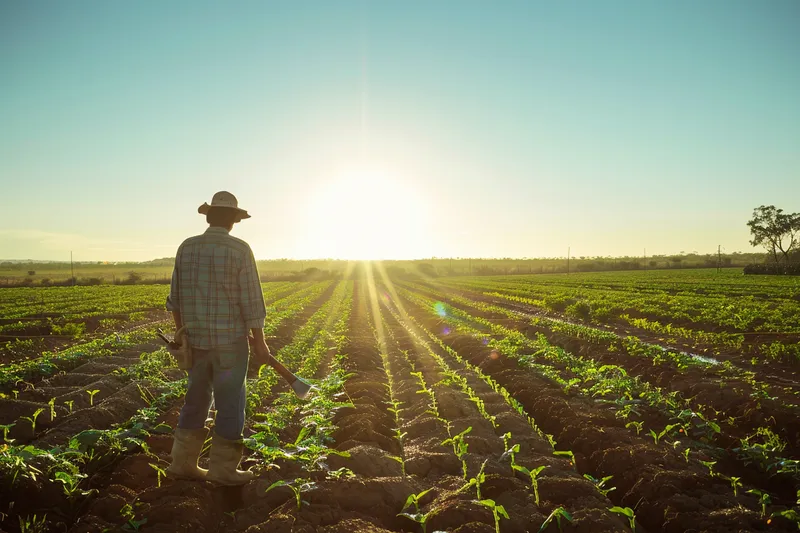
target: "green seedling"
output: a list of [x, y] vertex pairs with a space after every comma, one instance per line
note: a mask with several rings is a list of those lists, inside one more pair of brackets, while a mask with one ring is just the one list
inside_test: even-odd
[[96, 394], [100, 392], [99, 388], [91, 391], [87, 390], [86, 392], [89, 396], [90, 400], [90, 406], [93, 406], [93, 399]]
[[740, 480], [742, 478], [734, 476], [730, 476], [730, 481], [734, 494], [735, 497], [738, 496], [738, 489], [742, 487], [743, 487], [743, 485]]
[[484, 471], [488, 458], [482, 464], [478, 474], [475, 477], [471, 478], [467, 484], [458, 491], [461, 492], [473, 486], [476, 486], [476, 491], [477, 499], [480, 500], [482, 499], [481, 494], [481, 484], [485, 482], [486, 478]]
[[339, 468], [339, 469], [327, 472], [327, 478], [338, 480], [343, 480], [355, 478], [356, 476], [354, 472], [348, 468], [344, 467]]
[[534, 492], [534, 499], [537, 506], [539, 506], [540, 502], [540, 498], [538, 488], [538, 475], [548, 466], [544, 465], [535, 468], [531, 470], [523, 466], [514, 464], [513, 467], [514, 470], [521, 472], [529, 476], [531, 486]]
[[800, 532], [800, 513], [792, 509], [791, 509], [778, 512], [774, 512], [770, 515], [770, 519], [767, 520], [767, 524], [769, 525], [774, 517], [781, 517], [794, 523]]
[[[17, 390], [12, 390], [13, 396], [14, 394], [14, 399], [18, 399], [19, 391]], [[35, 518], [35, 515], [34, 516]]]
[[700, 463], [707, 467], [709, 470], [709, 474], [712, 478], [716, 475], [713, 469], [713, 468], [716, 463], [716, 461], [702, 461], [701, 459]]
[[166, 471], [157, 464], [153, 463], [149, 463], [149, 466], [155, 470], [157, 475], [157, 487], [160, 487], [161, 485], [162, 478], [166, 477]]
[[609, 509], [610, 512], [622, 515], [628, 518], [631, 530], [635, 533], [636, 527], [635, 514], [634, 510], [628, 507], [623, 507], [615, 506]]
[[509, 446], [509, 443], [512, 436], [512, 432], [507, 432], [501, 436], [504, 446], [504, 450], [508, 450]]
[[131, 531], [139, 531], [142, 526], [147, 523], [147, 517], [140, 520], [136, 520], [135, 512], [130, 504], [125, 504], [120, 510], [121, 517], [125, 519], [125, 523], [122, 530]]
[[572, 451], [554, 451], [553, 454], [555, 456], [561, 456], [568, 457], [570, 460], [570, 466], [576, 466], [576, 462], [574, 454]]
[[557, 524], [559, 532], [563, 533], [561, 519], [571, 522], [573, 517], [562, 507], [557, 507], [559, 508], [554, 509], [544, 522], [540, 528], [539, 533], [543, 532], [554, 520]]
[[14, 441], [14, 439], [8, 439], [8, 434], [11, 428], [12, 428], [16, 425], [16, 421], [12, 423], [3, 425], [0, 425], [0, 429], [2, 429], [3, 433], [3, 441], [7, 444], [12, 444]]
[[50, 411], [50, 421], [52, 422], [56, 416], [55, 406], [55, 402], [56, 398], [54, 397], [49, 400], [48, 404]]
[[80, 496], [85, 496], [96, 493], [97, 489], [84, 490], [80, 489], [79, 486], [80, 482], [87, 477], [87, 476], [76, 471], [70, 472], [63, 470], [55, 473], [54, 476], [55, 481], [61, 483], [63, 491], [70, 501], [71, 501]]
[[21, 533], [46, 533], [48, 528], [45, 515], [40, 518], [35, 515], [23, 519], [22, 516], [18, 517], [19, 523], [19, 528]]
[[487, 507], [492, 511], [495, 523], [495, 529], [496, 533], [500, 533], [500, 518], [502, 517], [508, 519], [510, 518], [506, 511], [502, 505], [497, 505], [495, 501], [490, 499], [483, 500], [479, 500], [480, 504]]
[[39, 415], [43, 412], [44, 412], [44, 408], [40, 408], [35, 411], [31, 417], [21, 417], [21, 419], [27, 420], [30, 422], [32, 431], [35, 435], [36, 429], [36, 422]]
[[759, 497], [759, 503], [761, 506], [761, 518], [764, 518], [766, 515], [766, 507], [771, 503], [771, 499], [769, 494], [765, 492], [761, 491], [757, 489], [752, 489], [747, 491], [748, 494], [752, 494]]
[[676, 428], [681, 426], [681, 424], [670, 424], [665, 427], [660, 433], [656, 433], [652, 428], [649, 432], [653, 438], [656, 445], [658, 445], [661, 439], [668, 435]]
[[637, 435], [639, 435], [643, 429], [643, 422], [632, 421], [627, 423], [625, 426], [628, 429], [632, 428], [631, 427], [635, 428]]
[[268, 492], [275, 488], [285, 486], [292, 490], [295, 496], [298, 511], [299, 511], [303, 502], [301, 498], [301, 493], [310, 491], [316, 488], [316, 484], [310, 480], [298, 478], [291, 481], [280, 480], [275, 482], [267, 488], [265, 492]]
[[392, 459], [400, 463], [401, 467], [401, 471], [403, 476], [406, 476], [405, 462], [404, 458], [397, 456], [388, 456]]
[[[409, 495], [403, 507], [402, 512], [396, 516], [402, 516], [419, 523], [422, 529], [423, 533], [426, 533], [427, 529], [427, 521], [429, 518], [431, 512], [426, 513], [422, 513], [419, 506], [419, 501], [433, 489], [428, 489], [419, 493]], [[405, 512], [405, 509], [412, 505], [414, 506], [414, 512]]]
[[604, 496], [608, 496], [608, 492], [609, 493], [617, 488], [615, 487], [605, 488], [605, 484], [613, 478], [613, 476], [607, 476], [600, 479], [595, 478], [587, 473], [582, 476], [593, 483], [600, 493]]
[[520, 452], [520, 444], [514, 444], [514, 445], [506, 449], [506, 451], [501, 455], [500, 460], [501, 461], [505, 460], [506, 458], [510, 458], [510, 463], [513, 468], [517, 464], [515, 458], [516, 454]]
[[691, 449], [690, 448], [686, 448], [683, 453], [683, 455], [687, 463], [689, 463], [689, 457]]

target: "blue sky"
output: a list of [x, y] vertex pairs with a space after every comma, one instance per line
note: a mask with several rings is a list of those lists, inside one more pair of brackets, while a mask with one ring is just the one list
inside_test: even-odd
[[0, 258], [65, 259], [72, 249], [77, 260], [135, 260], [171, 256], [182, 239], [205, 229], [196, 207], [221, 188], [233, 192], [254, 217], [233, 230], [251, 243], [257, 257], [564, 256], [569, 245], [574, 255], [656, 254], [683, 251], [750, 250], [746, 222], [754, 207], [765, 203], [800, 212], [800, 31], [800, 3], [795, 1], [555, 2], [361, 2], [3, 2], [0, 6], [0, 174], [5, 199], [0, 214]]

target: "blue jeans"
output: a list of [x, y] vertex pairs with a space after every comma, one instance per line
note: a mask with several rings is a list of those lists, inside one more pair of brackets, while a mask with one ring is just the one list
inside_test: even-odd
[[192, 349], [193, 365], [188, 374], [188, 387], [185, 397], [185, 403], [181, 411], [178, 426], [182, 429], [200, 429], [204, 426], [212, 399], [212, 391], [217, 411], [215, 425], [215, 432], [225, 439], [236, 440], [242, 438], [245, 417], [246, 395], [245, 383], [249, 358], [249, 345], [246, 337], [230, 345], [215, 347], [209, 350]]

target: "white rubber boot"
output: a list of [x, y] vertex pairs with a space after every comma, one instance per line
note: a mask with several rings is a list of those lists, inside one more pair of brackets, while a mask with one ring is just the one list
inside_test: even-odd
[[241, 440], [228, 440], [215, 433], [214, 433], [212, 441], [208, 474], [206, 478], [209, 481], [224, 485], [232, 486], [245, 484], [255, 478], [254, 472], [238, 470], [238, 466], [241, 460], [243, 448], [243, 444]]
[[174, 432], [174, 440], [171, 455], [172, 461], [170, 465], [166, 470], [168, 476], [174, 478], [202, 480], [206, 478], [208, 471], [197, 466], [198, 459], [203, 447], [208, 432], [206, 428], [196, 429], [186, 429], [176, 428]]

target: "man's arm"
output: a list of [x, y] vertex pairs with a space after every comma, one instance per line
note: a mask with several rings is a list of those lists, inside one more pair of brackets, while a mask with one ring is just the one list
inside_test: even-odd
[[254, 330], [256, 329], [263, 330], [266, 314], [266, 308], [260, 280], [255, 260], [251, 250], [248, 247], [248, 252], [245, 257], [239, 273], [240, 305], [243, 320], [247, 329]]

